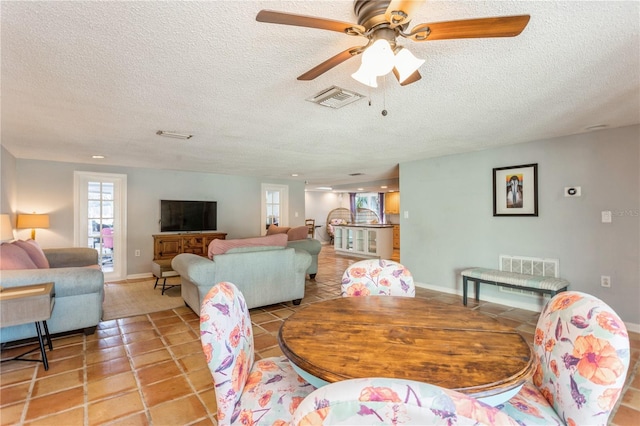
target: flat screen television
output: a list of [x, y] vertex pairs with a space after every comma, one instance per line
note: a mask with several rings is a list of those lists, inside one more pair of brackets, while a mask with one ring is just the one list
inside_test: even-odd
[[161, 200], [161, 213], [160, 224], [161, 232], [189, 232], [211, 230], [217, 230], [217, 202], [213, 201], [192, 201], [170, 200]]

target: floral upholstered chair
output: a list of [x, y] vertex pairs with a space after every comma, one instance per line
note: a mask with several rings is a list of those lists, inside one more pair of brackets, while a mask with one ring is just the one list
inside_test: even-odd
[[320, 388], [313, 392], [299, 405], [294, 414], [293, 424], [297, 426], [320, 425], [448, 425], [518, 425], [515, 421], [499, 410], [464, 394], [424, 383], [401, 379], [379, 378], [364, 378], [339, 381]]
[[241, 424], [288, 425], [297, 406], [314, 388], [295, 373], [286, 357], [260, 359], [254, 363], [254, 344], [251, 321], [244, 297], [234, 284], [222, 282], [214, 286], [207, 294], [202, 304], [200, 322], [201, 340], [206, 359], [214, 381], [219, 425]]
[[625, 380], [630, 358], [629, 341], [625, 325], [618, 316], [607, 304], [595, 297], [581, 292], [567, 291], [558, 294], [550, 300], [541, 313], [535, 332], [534, 349], [537, 364], [532, 381], [527, 381], [519, 393], [499, 408], [523, 424], [532, 425], [606, 425], [609, 415], [621, 393]]
[[389, 260], [377, 259], [369, 259], [354, 263], [347, 268], [344, 273], [342, 278], [341, 293], [343, 297], [379, 295], [415, 297], [415, 287], [411, 273], [404, 266], [397, 262]]

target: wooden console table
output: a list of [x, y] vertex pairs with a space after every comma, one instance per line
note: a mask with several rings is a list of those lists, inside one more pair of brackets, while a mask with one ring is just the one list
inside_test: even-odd
[[55, 302], [54, 283], [53, 282], [9, 288], [5, 288], [0, 291], [0, 326], [5, 327], [25, 324], [31, 322], [35, 323], [42, 359], [40, 360], [27, 359], [21, 358], [25, 355], [32, 352], [38, 348], [32, 349], [20, 355], [8, 360], [33, 361], [43, 362], [45, 370], [48, 370], [48, 362], [45, 349], [40, 322], [42, 322], [50, 351], [53, 349], [50, 335], [46, 322], [50, 317]]
[[167, 234], [159, 234], [153, 235], [154, 241], [154, 260], [169, 260], [181, 253], [190, 253], [206, 257], [210, 242], [216, 239], [226, 239], [226, 233], [214, 232], [208, 232], [204, 233], [189, 233]]

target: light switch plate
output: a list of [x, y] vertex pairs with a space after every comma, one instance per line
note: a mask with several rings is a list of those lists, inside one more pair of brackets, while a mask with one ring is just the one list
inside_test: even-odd
[[602, 211], [601, 214], [602, 223], [611, 223], [612, 221], [612, 216], [611, 211]]

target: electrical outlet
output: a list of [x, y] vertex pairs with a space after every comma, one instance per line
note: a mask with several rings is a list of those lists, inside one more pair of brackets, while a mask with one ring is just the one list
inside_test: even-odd
[[135, 256], [138, 257], [142, 254], [141, 253], [140, 250], [135, 250]]
[[611, 283], [610, 276], [601, 276], [601, 286], [604, 287], [609, 288], [611, 287]]

